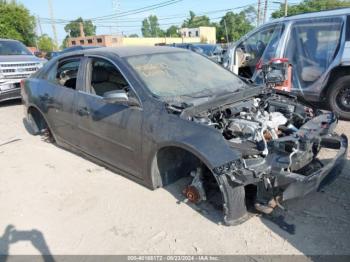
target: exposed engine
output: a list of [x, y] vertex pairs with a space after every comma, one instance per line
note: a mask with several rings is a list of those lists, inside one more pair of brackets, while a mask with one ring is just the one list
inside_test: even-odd
[[258, 155], [267, 156], [269, 152], [269, 143], [274, 140], [297, 132], [300, 127], [312, 117], [312, 109], [296, 104], [271, 97], [266, 99], [256, 98], [221, 107], [215, 110], [211, 110], [194, 117], [193, 121], [213, 126], [221, 131], [224, 137], [230, 142], [231, 146], [239, 149], [242, 153], [243, 157], [250, 157]]

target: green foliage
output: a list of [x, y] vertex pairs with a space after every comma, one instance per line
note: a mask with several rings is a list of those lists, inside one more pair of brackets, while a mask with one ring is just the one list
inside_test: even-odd
[[[288, 16], [293, 15], [295, 15], [307, 12], [313, 12], [326, 10], [344, 7], [350, 7], [350, 1], [348, 0], [303, 0], [300, 4], [294, 5], [288, 5]], [[284, 13], [285, 5], [281, 3], [280, 9], [276, 11], [270, 15], [274, 18], [284, 17]]]
[[57, 49], [55, 44], [52, 38], [50, 38], [47, 34], [43, 34], [43, 35], [39, 37], [37, 41], [38, 47], [41, 51], [43, 51], [47, 52], [52, 51]]
[[65, 38], [65, 40], [64, 38], [60, 47], [61, 51], [62, 50], [68, 47], [68, 40], [69, 36], [67, 35]]
[[169, 27], [166, 31], [166, 36], [171, 37], [178, 37], [181, 35], [178, 33], [178, 29], [179, 29], [177, 26], [173, 25]]
[[142, 29], [141, 27], [142, 35], [145, 37], [161, 37], [165, 35], [164, 31], [162, 30], [161, 29], [159, 25], [157, 16], [153, 15], [148, 16], [150, 17], [144, 19], [142, 22]]
[[15, 0], [10, 2], [2, 0], [0, 2], [0, 38], [6, 38], [19, 40], [28, 46], [35, 46], [35, 19], [23, 5], [17, 4]]
[[79, 18], [71, 22], [64, 27], [64, 29], [69, 36], [72, 37], [79, 37], [80, 35], [80, 24], [82, 21], [83, 25], [85, 36], [92, 36], [96, 34], [96, 26], [94, 26], [91, 20], [86, 20], [84, 21], [80, 16]]
[[226, 23], [227, 33], [229, 42], [235, 41], [253, 29], [253, 27], [250, 20], [249, 20], [245, 11], [241, 11], [240, 13], [227, 12], [222, 18], [220, 21], [219, 25], [217, 25], [217, 39], [222, 42], [223, 38], [226, 43], [226, 38], [225, 21]]
[[134, 38], [138, 38], [139, 37], [138, 34], [131, 34], [127, 37]]
[[192, 28], [196, 28], [202, 26], [211, 26], [210, 20], [209, 17], [205, 16], [196, 16], [194, 12], [192, 11], [189, 12], [190, 16], [190, 17], [183, 22], [182, 27]]

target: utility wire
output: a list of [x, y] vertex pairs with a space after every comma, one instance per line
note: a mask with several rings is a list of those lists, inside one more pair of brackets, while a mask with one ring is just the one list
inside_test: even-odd
[[[175, 4], [184, 1], [182, 0], [169, 0], [167, 1], [140, 8], [127, 11], [118, 13], [119, 14], [108, 15], [99, 17], [84, 19], [85, 20], [97, 21], [101, 20], [112, 19], [128, 16], [145, 12], [154, 10], [163, 7]], [[74, 21], [75, 20], [60, 19], [56, 19], [53, 21], [49, 18], [40, 18], [44, 21], [50, 21], [58, 23], [69, 23]]]
[[[256, 3], [252, 3], [250, 4], [249, 4], [237, 7], [224, 9], [214, 10], [206, 12], [202, 12], [195, 15], [198, 16], [200, 16], [217, 13], [224, 12], [234, 11], [234, 10], [246, 8], [250, 6], [254, 6], [255, 4]], [[49, 20], [51, 19], [45, 18], [40, 18], [43, 24], [44, 23], [49, 24], [55, 22], [59, 24], [66, 24], [75, 21], [70, 20], [58, 19], [54, 21]], [[158, 22], [160, 20], [168, 20], [180, 18], [187, 18], [188, 16], [188, 14], [184, 15], [185, 14], [179, 15], [181, 14], [177, 15], [174, 15], [166, 17], [162, 17], [158, 18]], [[138, 20], [124, 20], [126, 21], [121, 20], [118, 22], [128, 22], [128, 23], [132, 22], [136, 22], [140, 23], [142, 21]], [[113, 23], [113, 20], [103, 21], [102, 20], [97, 22], [96, 23], [96, 24], [100, 22], [109, 22]]]

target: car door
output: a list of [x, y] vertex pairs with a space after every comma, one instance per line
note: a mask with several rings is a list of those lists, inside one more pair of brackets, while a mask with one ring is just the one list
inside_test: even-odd
[[327, 76], [327, 72], [331, 67], [333, 62], [339, 53], [344, 21], [341, 17], [326, 17], [322, 18], [316, 18], [304, 20], [298, 20], [292, 23], [290, 30], [290, 34], [286, 48], [283, 56], [287, 58], [293, 67], [292, 75], [293, 86], [293, 90], [302, 92], [313, 86], [318, 90]]
[[[275, 44], [278, 44], [279, 39], [278, 36], [280, 36], [283, 30], [282, 25], [274, 24], [264, 26], [259, 29], [250, 35], [248, 37], [238, 44], [234, 52], [234, 61], [233, 72], [243, 77], [251, 79], [255, 73], [258, 64], [264, 53], [267, 46], [269, 45], [271, 40], [275, 40]], [[271, 51], [276, 51], [276, 49], [271, 49]]]
[[141, 178], [141, 174], [139, 165], [141, 156], [141, 142], [142, 108], [139, 106], [130, 106], [125, 103], [113, 103], [107, 102], [103, 98], [104, 93], [119, 90], [126, 90], [129, 96], [137, 99], [137, 95], [128, 82], [114, 63], [103, 58], [90, 57], [86, 66], [85, 85], [84, 91], [80, 91], [76, 98], [77, 125], [79, 130], [80, 148], [87, 153], [101, 160], [130, 174]]
[[45, 100], [45, 104], [49, 105], [51, 108], [49, 117], [52, 129], [57, 138], [66, 143], [76, 146], [79, 144], [76, 136], [74, 99], [77, 93], [77, 89], [79, 89], [80, 81], [76, 80], [81, 72], [81, 57], [69, 57], [57, 61], [48, 72], [46, 82], [46, 86], [45, 90], [50, 90], [42, 95], [40, 99]]

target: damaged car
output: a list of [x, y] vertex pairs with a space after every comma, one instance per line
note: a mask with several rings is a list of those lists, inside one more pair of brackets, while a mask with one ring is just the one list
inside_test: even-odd
[[[333, 113], [320, 111], [298, 101], [296, 97], [263, 85], [259, 86], [249, 84], [221, 66], [198, 54], [182, 49], [167, 47], [121, 47], [92, 49], [69, 53], [52, 59], [36, 74], [22, 83], [22, 95], [25, 107], [27, 129], [33, 134], [41, 134], [58, 145], [88, 158], [151, 189], [169, 186], [185, 178], [189, 181], [180, 191], [189, 202], [194, 204], [209, 203], [222, 210], [223, 220], [227, 225], [240, 224], [248, 218], [247, 203], [248, 194], [253, 196], [255, 209], [268, 213], [285, 200], [303, 196], [318, 189], [331, 180], [340, 172], [348, 146], [347, 137], [333, 132], [338, 120]], [[319, 160], [319, 151], [325, 148], [336, 151], [334, 158], [327, 162]]]

